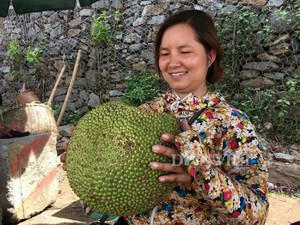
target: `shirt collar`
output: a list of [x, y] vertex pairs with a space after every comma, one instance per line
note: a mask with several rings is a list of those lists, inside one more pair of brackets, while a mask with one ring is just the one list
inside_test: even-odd
[[185, 117], [189, 117], [196, 112], [205, 108], [209, 108], [212, 107], [220, 102], [225, 102], [225, 100], [223, 96], [218, 92], [212, 92], [208, 91], [204, 96], [200, 97], [198, 97], [191, 93], [183, 98], [180, 98], [176, 93], [171, 90], [166, 93], [165, 93], [163, 97], [167, 103], [166, 105], [167, 105], [166, 111], [170, 111], [173, 114], [180, 118]]

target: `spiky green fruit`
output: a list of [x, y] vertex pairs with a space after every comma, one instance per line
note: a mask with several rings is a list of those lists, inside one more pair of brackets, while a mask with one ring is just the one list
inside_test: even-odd
[[101, 105], [88, 113], [79, 121], [72, 135], [68, 146], [67, 157], [67, 174], [70, 185], [74, 192], [93, 209], [99, 212], [110, 215], [119, 216], [132, 215], [152, 208], [170, 193], [176, 184], [172, 183], [162, 183], [158, 181], [158, 177], [164, 172], [153, 170], [149, 168], [149, 163], [153, 161], [162, 162], [171, 162], [170, 158], [152, 152], [152, 146], [155, 144], [162, 144], [161, 135], [164, 133], [178, 134], [180, 131], [180, 125], [177, 119], [172, 115], [165, 113], [156, 113], [149, 110], [132, 107], [120, 102], [113, 101]]

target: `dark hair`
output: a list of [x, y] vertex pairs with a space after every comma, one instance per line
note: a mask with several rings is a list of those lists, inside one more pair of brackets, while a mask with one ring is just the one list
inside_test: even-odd
[[218, 81], [222, 77], [223, 71], [221, 66], [221, 62], [223, 57], [223, 54], [214, 24], [213, 19], [209, 15], [202, 11], [198, 10], [187, 10], [179, 12], [174, 14], [167, 18], [158, 31], [156, 38], [155, 55], [155, 61], [158, 71], [160, 71], [159, 66], [159, 52], [163, 35], [167, 29], [175, 25], [184, 23], [190, 25], [194, 31], [197, 37], [198, 42], [202, 44], [206, 50], [208, 52], [213, 49], [216, 51], [216, 58], [214, 62], [210, 67], [207, 74], [206, 79], [209, 83], [214, 83]]

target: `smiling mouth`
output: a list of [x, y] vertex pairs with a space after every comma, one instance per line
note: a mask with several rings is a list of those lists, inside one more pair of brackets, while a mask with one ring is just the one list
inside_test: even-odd
[[185, 75], [187, 72], [173, 72], [169, 73], [172, 77], [177, 77]]

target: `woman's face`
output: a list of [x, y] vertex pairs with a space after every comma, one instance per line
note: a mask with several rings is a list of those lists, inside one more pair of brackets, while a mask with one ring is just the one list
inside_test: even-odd
[[194, 30], [187, 24], [177, 24], [167, 29], [163, 35], [160, 47], [159, 56], [159, 67], [162, 75], [173, 91], [182, 98], [191, 93], [199, 97], [205, 95], [207, 90], [206, 83], [206, 77], [208, 69], [215, 59], [216, 55], [215, 51], [213, 50], [207, 53], [203, 45], [198, 42]]

